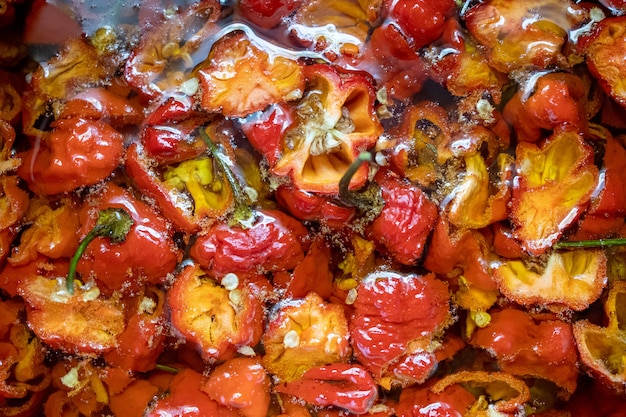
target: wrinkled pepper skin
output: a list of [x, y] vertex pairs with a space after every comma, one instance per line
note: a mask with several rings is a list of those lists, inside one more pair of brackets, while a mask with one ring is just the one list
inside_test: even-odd
[[111, 243], [107, 238], [96, 238], [87, 248], [77, 267], [77, 271], [84, 277], [94, 277], [103, 291], [110, 293], [115, 291], [134, 292], [145, 284], [160, 284], [164, 282], [168, 274], [173, 272], [180, 257], [180, 249], [172, 245], [173, 231], [167, 222], [150, 206], [137, 199], [128, 191], [109, 182], [107, 185], [89, 197], [80, 214], [82, 228], [79, 233], [82, 237], [95, 226], [97, 211], [109, 208], [121, 208], [127, 211], [134, 222], [125, 240], [120, 243]]
[[253, 224], [248, 228], [237, 226], [232, 227], [224, 223], [218, 223], [208, 229], [205, 235], [199, 236], [191, 249], [190, 254], [200, 265], [218, 276], [222, 276], [230, 272], [238, 273], [256, 270], [267, 272], [286, 270], [293, 268], [303, 259], [308, 243], [306, 238], [307, 234], [306, 228], [297, 220], [281, 212], [274, 210], [258, 210]]
[[[438, 280], [431, 274], [423, 276], [412, 274], [405, 275], [395, 272], [378, 271], [366, 276], [357, 288], [357, 296], [354, 306], [354, 312], [350, 322], [350, 330], [355, 356], [374, 376], [378, 383], [388, 387], [404, 384], [405, 380], [415, 379], [417, 383], [425, 380], [436, 365], [434, 357], [430, 355], [430, 341], [449, 324], [450, 318], [448, 286], [443, 282]], [[406, 378], [402, 377], [402, 369], [395, 373], [394, 366], [411, 356], [422, 356], [424, 361], [417, 361], [421, 366], [406, 368]]]
[[380, 170], [374, 180], [381, 188], [383, 199], [385, 203], [381, 213], [374, 220], [368, 228], [368, 234], [371, 239], [382, 247], [383, 251], [387, 251], [393, 259], [404, 265], [414, 265], [422, 256], [426, 242], [437, 221], [438, 215], [437, 206], [429, 200], [425, 193], [419, 188], [405, 181], [390, 171]]

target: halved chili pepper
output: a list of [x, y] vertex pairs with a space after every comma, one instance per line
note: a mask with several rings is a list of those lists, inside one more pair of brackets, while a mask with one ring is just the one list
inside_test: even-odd
[[169, 293], [168, 302], [171, 322], [175, 329], [186, 338], [189, 343], [197, 347], [205, 361], [210, 362], [229, 359], [240, 348], [252, 348], [259, 342], [263, 329], [263, 319], [264, 315], [261, 302], [256, 296], [254, 288], [250, 285], [243, 285], [239, 289], [236, 284], [231, 286], [224, 281], [228, 288], [220, 284], [223, 280], [219, 281], [195, 264], [185, 266], [179, 273], [175, 282]]
[[304, 373], [300, 379], [283, 383], [274, 387], [274, 391], [292, 395], [316, 406], [335, 406], [355, 414], [366, 414], [378, 398], [378, 388], [373, 378], [365, 368], [356, 364], [337, 363], [329, 365], [311, 368]]
[[263, 366], [281, 381], [289, 382], [299, 379], [308, 370], [316, 367], [333, 363], [346, 362], [349, 358], [351, 351], [349, 340], [348, 325], [344, 310], [340, 305], [326, 302], [314, 292], [309, 292], [304, 299], [287, 300], [278, 306], [270, 319], [268, 327], [263, 335], [262, 341], [265, 351], [263, 358]]
[[125, 327], [124, 309], [119, 300], [105, 299], [100, 296], [100, 292], [97, 287], [86, 285], [79, 288], [72, 295], [67, 292], [65, 282], [61, 279], [50, 279], [43, 276], [38, 276], [23, 283], [18, 289], [19, 294], [23, 297], [26, 302], [27, 319], [30, 327], [39, 338], [54, 349], [60, 349], [69, 353], [91, 353], [100, 354], [114, 349], [117, 344], [117, 339]]
[[[303, 98], [296, 104], [294, 124], [284, 133], [280, 158], [270, 169], [277, 175], [290, 177], [295, 186], [305, 191], [327, 194], [337, 194], [339, 181], [350, 164], [356, 159], [360, 152], [372, 147], [382, 131], [382, 127], [374, 112], [374, 104], [375, 96], [371, 80], [360, 73], [341, 71], [329, 65], [318, 64], [305, 67], [303, 71], [308, 80]], [[366, 181], [367, 171], [363, 166], [353, 178], [351, 186], [358, 187]]]
[[299, 62], [279, 55], [271, 55], [271, 51], [261, 49], [255, 45], [254, 38], [248, 38], [246, 34], [241, 32], [234, 32], [219, 39], [214, 45], [208, 57], [206, 65], [202, 65], [198, 71], [201, 85], [201, 107], [210, 112], [219, 112], [228, 117], [244, 117], [250, 114], [264, 109], [269, 105], [279, 102], [297, 100], [302, 96], [305, 82], [302, 66]]

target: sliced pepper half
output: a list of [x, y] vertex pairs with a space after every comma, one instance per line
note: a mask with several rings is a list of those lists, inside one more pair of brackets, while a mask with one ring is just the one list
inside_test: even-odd
[[[305, 67], [305, 72], [308, 82], [304, 97], [297, 103], [294, 124], [286, 132], [281, 156], [272, 168], [273, 172], [280, 176], [290, 175], [295, 185], [304, 191], [331, 194], [339, 192], [339, 181], [349, 166], [358, 156], [360, 152], [373, 146], [382, 132], [382, 127], [374, 111], [375, 94], [371, 80], [363, 75], [356, 73], [344, 73], [328, 65], [318, 64]], [[367, 168], [363, 166], [353, 178], [351, 185], [355, 187], [361, 186], [367, 178]]]

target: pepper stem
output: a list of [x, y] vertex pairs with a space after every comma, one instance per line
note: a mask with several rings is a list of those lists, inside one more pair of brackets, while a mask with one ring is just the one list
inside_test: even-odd
[[588, 248], [600, 248], [616, 246], [621, 246], [626, 245], [626, 238], [613, 238], [611, 239], [599, 239], [595, 240], [575, 241], [571, 241], [559, 242], [554, 245], [554, 249], [565, 249]]
[[124, 241], [134, 222], [129, 213], [125, 210], [121, 208], [107, 208], [99, 212], [97, 221], [94, 227], [81, 241], [70, 262], [66, 283], [67, 290], [70, 294], [74, 294], [74, 282], [76, 274], [76, 269], [79, 261], [87, 247], [96, 237], [108, 237], [112, 243], [116, 244]]
[[226, 179], [229, 184], [233, 194], [235, 206], [232, 222], [246, 228], [254, 219], [253, 211], [250, 207], [251, 204], [248, 195], [244, 190], [238, 178], [233, 172], [231, 168], [233, 163], [228, 157], [212, 140], [206, 132], [204, 128], [199, 128], [200, 135], [206, 144], [210, 153], [211, 153], [218, 164]]
[[340, 200], [345, 206], [354, 207], [364, 213], [366, 218], [372, 220], [380, 214], [384, 205], [384, 201], [382, 197], [382, 192], [379, 186], [374, 183], [369, 183], [364, 189], [357, 191], [350, 190], [349, 187], [351, 180], [362, 164], [371, 162], [373, 158], [370, 152], [361, 152], [348, 168], [342, 177], [339, 183], [339, 194]]

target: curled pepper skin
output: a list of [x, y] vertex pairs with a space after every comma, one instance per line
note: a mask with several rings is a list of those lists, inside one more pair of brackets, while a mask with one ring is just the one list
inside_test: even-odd
[[307, 232], [304, 226], [297, 220], [281, 212], [274, 210], [258, 210], [253, 224], [246, 228], [239, 226], [232, 227], [224, 223], [218, 223], [210, 227], [204, 235], [198, 237], [191, 249], [190, 256], [205, 268], [218, 276], [222, 276], [230, 272], [238, 273], [258, 270], [268, 272], [286, 270], [293, 268], [303, 259], [307, 244], [306, 238]]
[[[360, 73], [350, 72], [342, 72], [331, 66], [323, 64], [316, 64], [303, 68], [308, 83], [303, 97], [296, 106], [294, 122], [284, 135], [281, 156], [271, 168], [276, 175], [289, 176], [297, 187], [305, 191], [323, 194], [336, 194], [339, 190], [338, 185], [341, 178], [351, 163], [356, 160], [360, 152], [372, 147], [382, 132], [382, 126], [374, 112], [374, 104], [375, 94], [371, 80]], [[363, 184], [367, 178], [367, 169], [363, 167], [352, 179], [351, 186], [356, 187]]]
[[626, 30], [624, 29], [626, 22], [626, 17], [620, 16], [618, 17], [609, 17], [601, 20], [591, 34], [582, 38], [579, 47], [586, 55], [586, 64], [590, 71], [597, 79], [602, 89], [618, 103], [626, 109], [626, 90], [623, 85], [623, 80], [626, 75], [624, 68], [621, 64], [626, 56]]
[[124, 151], [123, 136], [109, 125], [101, 121], [94, 121], [80, 118], [58, 120], [53, 125], [54, 129], [46, 139], [40, 148], [34, 147], [17, 155], [25, 162], [17, 169], [18, 175], [28, 183], [30, 189], [38, 194], [51, 195], [69, 192], [79, 187], [97, 184], [108, 177], [118, 165]]
[[[357, 297], [354, 303], [354, 312], [350, 322], [350, 332], [355, 356], [374, 376], [379, 384], [389, 388], [393, 385], [406, 385], [407, 381], [423, 382], [430, 374], [436, 365], [435, 357], [431, 355], [430, 343], [450, 322], [448, 286], [443, 282], [438, 280], [431, 274], [423, 276], [412, 274], [405, 275], [395, 272], [376, 271], [366, 276], [357, 288]], [[409, 358], [420, 356], [424, 358], [417, 367], [406, 366], [406, 375], [402, 375], [402, 367], [394, 369], [397, 364], [404, 362], [407, 366], [411, 362]], [[397, 309], [400, 304], [403, 308]]]
[[206, 362], [229, 359], [239, 348], [255, 346], [259, 341], [263, 332], [263, 323], [264, 315], [261, 302], [256, 297], [254, 288], [246, 286], [229, 290], [210, 277], [197, 265], [188, 265], [179, 273], [175, 283], [169, 292], [168, 304], [172, 326], [190, 343], [198, 347], [200, 353]]
[[626, 392], [626, 369], [624, 365], [624, 358], [626, 350], [626, 319], [623, 314], [626, 301], [626, 284], [622, 281], [615, 281], [611, 286], [604, 301], [605, 325], [601, 326], [592, 323], [588, 320], [580, 320], [574, 323], [574, 334], [581, 359], [587, 373], [617, 394], [623, 396]]
[[280, 384], [274, 387], [274, 391], [295, 396], [304, 400], [308, 403], [321, 407], [334, 406], [358, 415], [367, 413], [378, 397], [378, 389], [374, 380], [367, 370], [361, 366], [344, 363], [338, 363], [329, 365], [312, 368], [306, 371], [300, 379]]
[[77, 272], [83, 276], [95, 278], [102, 291], [110, 294], [115, 291], [132, 292], [142, 288], [144, 284], [160, 284], [164, 282], [168, 274], [173, 272], [179, 260], [181, 250], [172, 244], [173, 232], [167, 222], [151, 207], [137, 199], [128, 191], [112, 183], [107, 183], [104, 187], [90, 195], [80, 214], [82, 227], [79, 233], [80, 237], [86, 235], [95, 225], [97, 212], [107, 208], [118, 208], [126, 210], [130, 215], [134, 223], [123, 242], [113, 243], [104, 237], [97, 238], [88, 246], [77, 267]]
[[142, 119], [142, 111], [138, 104], [116, 93], [113, 89], [109, 89], [98, 87], [93, 87], [81, 91], [76, 94], [64, 104], [59, 115], [59, 119], [79, 118], [95, 120], [101, 120], [108, 123], [117, 128], [130, 125], [135, 125], [140, 123]]

